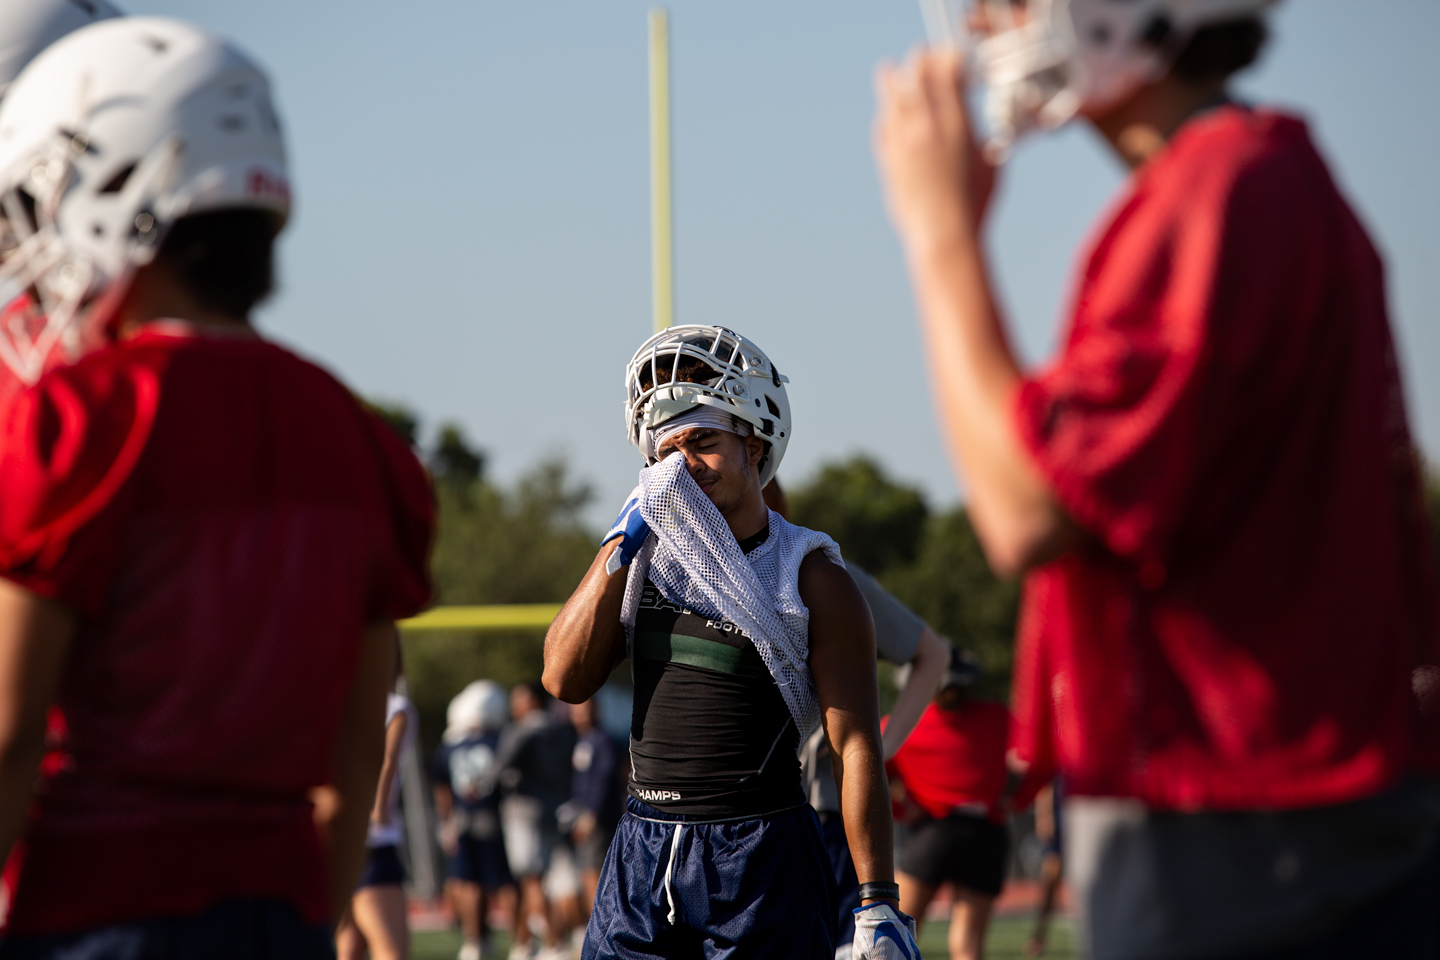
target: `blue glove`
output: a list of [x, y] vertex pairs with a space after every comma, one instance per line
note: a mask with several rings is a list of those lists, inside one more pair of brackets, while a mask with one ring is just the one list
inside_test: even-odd
[[612, 575], [621, 568], [629, 565], [644, 544], [651, 531], [640, 513], [640, 499], [643, 493], [642, 488], [638, 486], [633, 489], [615, 522], [602, 539], [602, 544], [609, 542], [618, 535], [621, 539], [619, 545], [612, 553], [606, 563], [606, 574]]
[[855, 929], [852, 951], [852, 960], [922, 960], [916, 941], [916, 927], [914, 919], [881, 901], [854, 909]]

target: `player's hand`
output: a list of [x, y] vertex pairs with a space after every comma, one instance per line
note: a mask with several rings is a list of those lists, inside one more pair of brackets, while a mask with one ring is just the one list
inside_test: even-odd
[[650, 529], [641, 515], [639, 505], [643, 490], [638, 486], [631, 492], [613, 525], [602, 539], [602, 544], [607, 543], [618, 536], [621, 540], [606, 562], [606, 573], [612, 575], [624, 566], [628, 566], [642, 547], [650, 534]]
[[583, 810], [575, 820], [571, 833], [572, 839], [579, 844], [585, 842], [594, 831], [596, 824], [596, 818], [593, 812]]
[[995, 183], [995, 168], [985, 157], [975, 137], [965, 97], [961, 57], [954, 51], [917, 51], [902, 65], [883, 64], [876, 70], [877, 113], [873, 130], [874, 145], [890, 216], [907, 249], [920, 252], [957, 241], [973, 240], [979, 231]]
[[853, 960], [920, 960], [915, 921], [886, 902], [879, 901], [854, 909], [855, 929], [852, 956]]
[[458, 852], [460, 838], [463, 828], [460, 818], [453, 815], [440, 823], [437, 830], [437, 839], [442, 849], [447, 856], [454, 856]]

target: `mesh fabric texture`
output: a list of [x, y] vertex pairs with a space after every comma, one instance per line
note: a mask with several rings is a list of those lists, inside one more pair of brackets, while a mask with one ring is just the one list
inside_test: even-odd
[[837, 544], [827, 535], [788, 523], [770, 510], [768, 539], [747, 555], [742, 551], [722, 515], [689, 475], [683, 455], [676, 453], [639, 473], [640, 510], [652, 534], [630, 567], [622, 610], [628, 645], [633, 646], [635, 615], [648, 576], [665, 598], [704, 616], [731, 621], [747, 635], [774, 679], [804, 741], [821, 720], [813, 677], [809, 668], [808, 610], [799, 595], [798, 574], [801, 562], [812, 550], [822, 550], [834, 563], [843, 564]]

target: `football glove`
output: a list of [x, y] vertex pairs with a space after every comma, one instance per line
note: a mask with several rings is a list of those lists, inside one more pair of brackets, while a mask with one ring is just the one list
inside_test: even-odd
[[854, 909], [855, 928], [852, 960], [922, 960], [916, 941], [917, 934], [915, 920], [884, 902], [877, 902]]
[[640, 513], [640, 499], [643, 493], [642, 488], [638, 486], [633, 489], [615, 522], [602, 539], [602, 545], [619, 535], [621, 539], [619, 544], [608, 559], [605, 567], [607, 575], [612, 575], [621, 568], [629, 565], [642, 547], [650, 534], [650, 529]]

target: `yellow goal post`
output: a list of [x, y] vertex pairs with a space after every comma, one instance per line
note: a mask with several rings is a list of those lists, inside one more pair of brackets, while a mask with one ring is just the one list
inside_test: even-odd
[[536, 604], [452, 606], [435, 607], [416, 616], [399, 622], [400, 629], [407, 632], [444, 631], [480, 631], [518, 629], [543, 629], [548, 627], [563, 606], [559, 603]]

